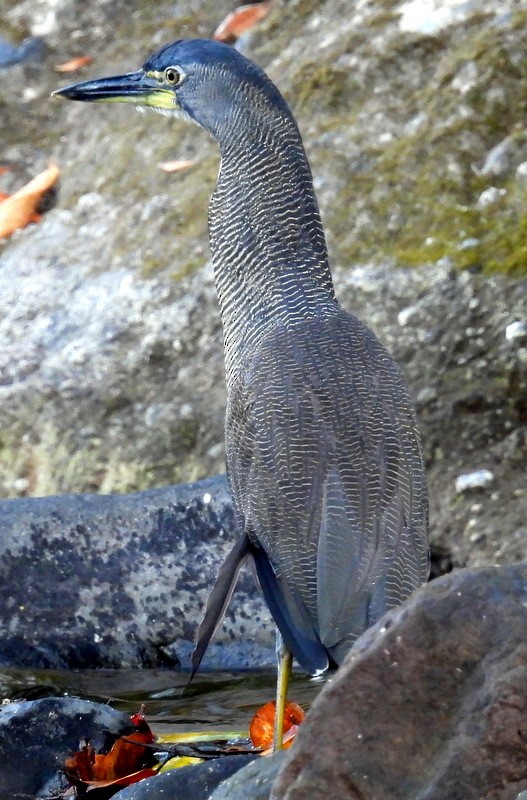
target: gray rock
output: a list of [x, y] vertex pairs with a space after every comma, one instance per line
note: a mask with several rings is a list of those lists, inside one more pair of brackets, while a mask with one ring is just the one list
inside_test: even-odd
[[225, 780], [211, 795], [210, 800], [269, 800], [271, 788], [279, 770], [286, 758], [288, 751], [284, 751], [269, 757], [260, 758]]
[[515, 566], [460, 570], [427, 585], [358, 640], [333, 680], [326, 685], [316, 700], [273, 787], [272, 800], [324, 800], [334, 796], [342, 800], [419, 800], [512, 800], [527, 787], [527, 732], [527, 683], [525, 630], [527, 625], [527, 562]]
[[[51, 667], [140, 666], [187, 666], [203, 607], [220, 565], [235, 540], [232, 507], [224, 476], [194, 484], [129, 495], [88, 495], [0, 501], [0, 664], [14, 666]], [[228, 613], [203, 664], [205, 668], [233, 669], [275, 664], [273, 627], [269, 615], [250, 574], [243, 575]]]
[[240, 770], [246, 771], [248, 763], [252, 762], [257, 756], [238, 755], [224, 757], [197, 765], [176, 769], [142, 781], [119, 792], [119, 800], [176, 800], [180, 798], [187, 800], [207, 800], [219, 784]]
[[133, 726], [128, 716], [107, 706], [73, 698], [46, 698], [40, 700], [15, 703], [0, 706], [0, 800], [32, 800], [56, 796], [59, 789], [65, 787], [61, 774], [65, 759], [77, 750], [82, 739], [89, 739], [96, 751], [111, 745], [115, 737], [131, 733]]

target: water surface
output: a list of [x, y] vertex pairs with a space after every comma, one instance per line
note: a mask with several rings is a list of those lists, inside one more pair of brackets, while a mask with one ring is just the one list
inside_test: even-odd
[[[89, 670], [69, 671], [10, 669], [1, 668], [0, 673], [0, 699], [34, 699], [47, 696], [73, 695], [111, 705], [115, 708], [133, 714], [145, 703], [147, 719], [156, 733], [173, 733], [203, 730], [246, 730], [252, 716], [260, 706], [274, 698], [276, 676], [274, 672], [227, 673], [223, 672], [198, 674], [189, 688], [181, 695], [188, 680], [188, 674], [164, 670]], [[289, 697], [307, 710], [322, 687], [322, 681], [299, 673], [292, 676]]]

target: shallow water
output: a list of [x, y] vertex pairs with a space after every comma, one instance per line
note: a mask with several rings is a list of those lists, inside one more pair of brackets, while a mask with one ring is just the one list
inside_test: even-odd
[[[173, 733], [204, 730], [246, 730], [252, 716], [259, 707], [274, 698], [276, 676], [271, 672], [256, 672], [236, 674], [219, 672], [198, 674], [189, 688], [180, 696], [188, 680], [188, 674], [164, 670], [92, 670], [70, 671], [4, 669], [0, 670], [0, 697], [10, 699], [35, 699], [46, 696], [74, 695], [108, 704], [127, 713], [135, 713], [145, 703], [147, 719], [156, 733]], [[322, 687], [322, 681], [299, 673], [292, 676], [289, 697], [307, 710]]]

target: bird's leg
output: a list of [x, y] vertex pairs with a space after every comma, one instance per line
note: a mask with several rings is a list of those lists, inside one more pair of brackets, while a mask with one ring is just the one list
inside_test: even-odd
[[292, 654], [287, 648], [279, 631], [277, 629], [276, 638], [276, 652], [278, 665], [274, 732], [273, 747], [273, 752], [283, 749], [284, 717], [289, 683], [292, 667], [292, 662], [293, 658]]

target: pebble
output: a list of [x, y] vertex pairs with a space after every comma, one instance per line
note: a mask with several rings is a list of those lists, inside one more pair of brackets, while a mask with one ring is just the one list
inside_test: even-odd
[[516, 169], [516, 177], [517, 179], [522, 181], [526, 179], [527, 177], [527, 161], [526, 161], [519, 164]]
[[458, 476], [455, 481], [455, 488], [457, 493], [462, 493], [468, 490], [485, 488], [494, 482], [494, 474], [489, 470], [485, 469], [481, 469], [470, 473], [464, 473]]
[[522, 320], [513, 322], [506, 326], [505, 333], [506, 340], [511, 342], [520, 340], [527, 339], [527, 320]]
[[402, 327], [406, 326], [418, 313], [418, 308], [414, 306], [410, 306], [401, 310], [398, 314], [397, 317], [398, 324]]
[[502, 197], [506, 194], [506, 190], [502, 188], [492, 186], [482, 191], [476, 203], [476, 206], [481, 209], [489, 206], [495, 203]]
[[488, 153], [480, 172], [481, 175], [492, 175], [499, 176], [503, 175], [510, 169], [512, 157], [512, 138], [508, 137], [491, 149]]
[[429, 403], [437, 399], [437, 392], [434, 387], [428, 386], [420, 390], [417, 396], [416, 400], [417, 404], [422, 405]]
[[480, 244], [480, 240], [471, 236], [470, 238], [465, 239], [459, 244], [457, 250], [461, 251], [469, 249], [476, 247]]

